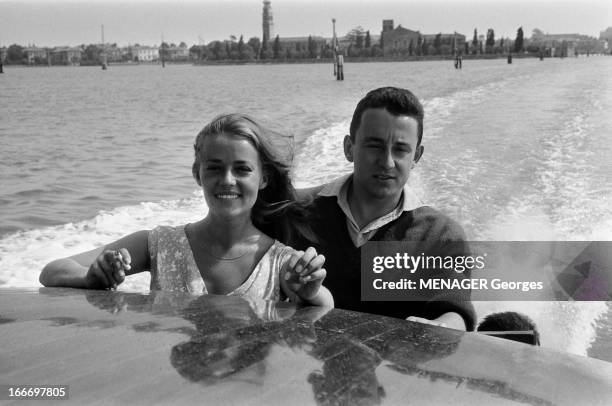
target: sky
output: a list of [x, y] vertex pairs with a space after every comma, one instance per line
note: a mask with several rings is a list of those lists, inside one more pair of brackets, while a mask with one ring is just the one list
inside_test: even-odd
[[[179, 44], [182, 40], [190, 46], [244, 35], [245, 41], [254, 36], [261, 37], [263, 1], [258, 0], [0, 0], [0, 46], [8, 46], [12, 44], [46, 46], [75, 45], [101, 42], [101, 26], [104, 25], [105, 42], [116, 43], [121, 46], [137, 43], [144, 45], [157, 45], [162, 41]], [[522, 27], [527, 38], [535, 27], [546, 33], [576, 33], [599, 37], [599, 33], [612, 25], [612, 0], [360, 0], [271, 0], [275, 35], [286, 37], [314, 35], [332, 37], [332, 18], [336, 19], [337, 35], [343, 35], [359, 25], [373, 34], [380, 34], [383, 19], [393, 19], [395, 24], [426, 34], [459, 32], [471, 38], [476, 27], [479, 34], [485, 34], [490, 27], [494, 30], [496, 38], [507, 37], [514, 39], [518, 28]]]

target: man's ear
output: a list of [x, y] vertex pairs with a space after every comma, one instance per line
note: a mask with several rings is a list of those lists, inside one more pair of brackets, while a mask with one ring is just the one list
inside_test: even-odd
[[424, 152], [424, 147], [423, 145], [419, 145], [416, 150], [412, 166], [413, 167], [416, 165], [421, 158]]
[[349, 162], [353, 162], [353, 142], [350, 136], [351, 135], [346, 135], [343, 141], [344, 153], [346, 158]]
[[198, 162], [194, 162], [194, 163], [192, 166], [192, 174], [197, 184], [201, 187], [202, 185], [199, 173], [200, 165]]

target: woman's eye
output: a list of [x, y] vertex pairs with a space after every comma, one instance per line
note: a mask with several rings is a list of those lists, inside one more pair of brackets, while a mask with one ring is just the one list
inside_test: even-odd
[[206, 169], [208, 171], [215, 171], [219, 169], [219, 167], [217, 166], [207, 166]]
[[250, 167], [242, 166], [240, 167], [239, 167], [236, 169], [240, 172], [251, 172], [251, 168]]

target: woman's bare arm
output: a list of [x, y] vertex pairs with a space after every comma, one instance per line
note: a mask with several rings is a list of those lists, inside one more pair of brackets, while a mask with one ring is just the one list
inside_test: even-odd
[[[124, 237], [105, 246], [64, 258], [52, 261], [43, 268], [39, 278], [40, 283], [46, 286], [59, 286], [80, 288], [101, 289], [113, 287], [123, 282], [125, 276], [145, 271], [150, 269], [150, 262], [148, 246], [148, 230], [142, 230]], [[118, 257], [121, 265], [120, 267], [116, 262]], [[117, 256], [118, 251], [121, 255]]]

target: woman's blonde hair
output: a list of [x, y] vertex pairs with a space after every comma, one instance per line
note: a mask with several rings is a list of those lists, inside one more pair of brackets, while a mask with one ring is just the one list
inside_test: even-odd
[[308, 201], [299, 201], [290, 177], [290, 172], [293, 156], [290, 148], [284, 155], [280, 153], [273, 142], [288, 138], [263, 127], [252, 118], [246, 115], [237, 113], [219, 115], [204, 127], [197, 136], [194, 145], [195, 157], [191, 172], [200, 185], [199, 173], [201, 162], [201, 155], [205, 138], [212, 135], [223, 135], [243, 137], [249, 141], [257, 150], [262, 166], [262, 171], [267, 183], [265, 187], [259, 191], [257, 199], [251, 211], [251, 219], [256, 227], [267, 234], [286, 243], [291, 240], [296, 232], [309, 239], [315, 239], [306, 221]]

